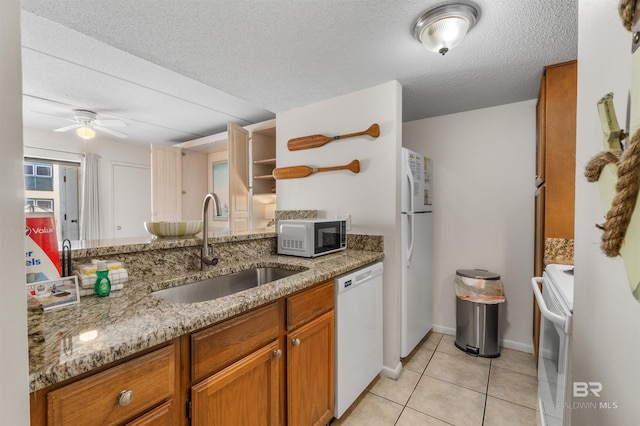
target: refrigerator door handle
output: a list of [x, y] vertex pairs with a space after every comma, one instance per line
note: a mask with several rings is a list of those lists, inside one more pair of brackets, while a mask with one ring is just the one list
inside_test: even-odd
[[408, 267], [410, 266], [413, 253], [414, 249], [414, 243], [415, 239], [414, 230], [414, 215], [412, 214], [407, 214], [408, 223], [409, 229], [410, 227], [409, 235], [410, 239], [409, 244], [407, 251], [407, 257], [406, 266]]
[[415, 185], [410, 167], [410, 165], [407, 165], [407, 171], [406, 176], [408, 180], [409, 186], [409, 212], [413, 212], [415, 211], [414, 207], [414, 189]]

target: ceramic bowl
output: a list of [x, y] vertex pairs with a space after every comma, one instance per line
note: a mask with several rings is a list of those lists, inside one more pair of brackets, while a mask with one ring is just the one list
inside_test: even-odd
[[160, 237], [182, 237], [193, 236], [202, 230], [203, 226], [202, 221], [161, 221], [157, 222], [144, 222], [145, 229], [152, 235]]

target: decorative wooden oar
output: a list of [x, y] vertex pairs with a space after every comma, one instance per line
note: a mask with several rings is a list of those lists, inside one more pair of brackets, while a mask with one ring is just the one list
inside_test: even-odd
[[320, 147], [332, 141], [342, 139], [364, 135], [368, 135], [374, 138], [378, 137], [380, 133], [379, 125], [375, 122], [365, 131], [330, 137], [318, 134], [291, 139], [288, 142], [288, 149], [291, 151]]
[[329, 167], [325, 167], [313, 168], [305, 166], [296, 166], [277, 168], [273, 170], [273, 176], [277, 179], [286, 179], [307, 177], [313, 173], [340, 170], [349, 170], [354, 173], [358, 173], [360, 169], [360, 165], [358, 160], [353, 160], [352, 162], [346, 165]]

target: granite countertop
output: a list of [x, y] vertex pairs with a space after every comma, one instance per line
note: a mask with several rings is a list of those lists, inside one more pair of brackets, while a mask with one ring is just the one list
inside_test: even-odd
[[[79, 304], [50, 311], [29, 314], [30, 391], [35, 391], [68, 379], [180, 336], [194, 331], [354, 269], [382, 259], [384, 255], [382, 251], [348, 250], [312, 259], [298, 258], [289, 256], [265, 255], [249, 260], [220, 260], [219, 264], [204, 272], [196, 271], [162, 280], [155, 278], [148, 280], [130, 280], [123, 290], [113, 291], [109, 297], [99, 298], [92, 296], [83, 297]], [[249, 268], [264, 266], [278, 266], [302, 271], [297, 274], [259, 287], [207, 302], [179, 304], [166, 301], [149, 295], [153, 291], [213, 276], [226, 274]], [[91, 255], [91, 247], [77, 249], [87, 251], [86, 255]], [[151, 246], [156, 242], [140, 242]], [[167, 242], [156, 244], [177, 244]]]

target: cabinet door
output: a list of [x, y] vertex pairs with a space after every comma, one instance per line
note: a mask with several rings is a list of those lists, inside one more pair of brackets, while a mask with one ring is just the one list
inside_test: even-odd
[[277, 425], [279, 418], [279, 379], [281, 358], [277, 352], [279, 343], [276, 341], [260, 349], [196, 385], [192, 387], [192, 425], [211, 426], [219, 425], [224, 426], [231, 425], [244, 426]]
[[230, 201], [229, 224], [231, 231], [245, 231], [249, 229], [249, 150], [249, 132], [245, 129], [233, 123], [228, 123], [229, 177], [229, 197]]
[[546, 142], [546, 77], [544, 73], [541, 80], [538, 102], [536, 106], [536, 186], [539, 186], [545, 179]]
[[152, 410], [144, 415], [133, 421], [126, 424], [126, 426], [170, 426], [173, 424], [172, 419], [172, 403], [173, 402], [169, 401]]
[[546, 91], [545, 95], [546, 103], [545, 135], [546, 147], [544, 179], [546, 187], [545, 222], [545, 238], [574, 239], [575, 174], [577, 81], [577, 62], [572, 62], [546, 67]]
[[181, 198], [182, 184], [182, 168], [181, 149], [176, 147], [157, 145], [151, 144], [151, 153], [152, 217], [152, 221], [171, 220], [182, 220], [182, 202]]
[[334, 311], [332, 310], [295, 331], [288, 334], [287, 360], [288, 408], [288, 424], [299, 426], [324, 425], [333, 417], [334, 409]]

